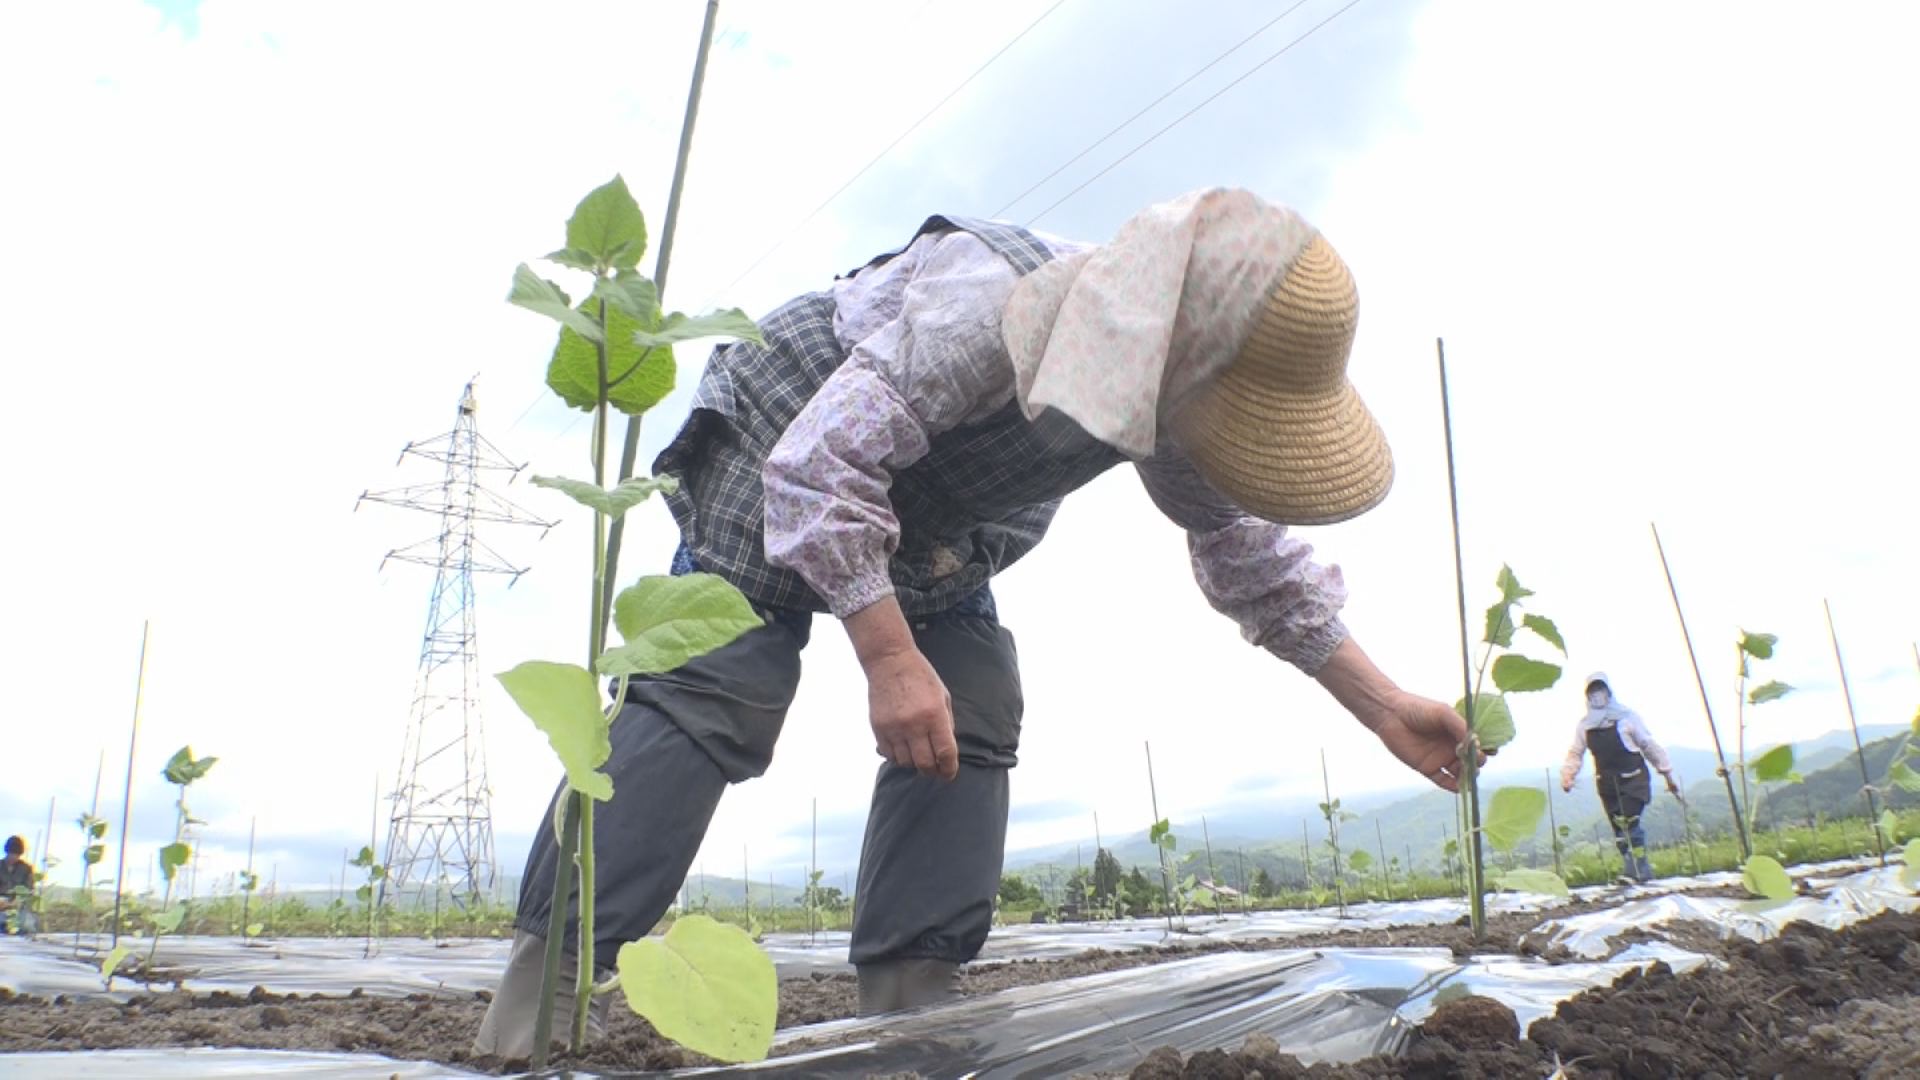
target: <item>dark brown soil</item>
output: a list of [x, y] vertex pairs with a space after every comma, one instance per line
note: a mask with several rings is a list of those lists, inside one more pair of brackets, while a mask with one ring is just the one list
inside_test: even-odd
[[[1907, 1043], [1886, 1034], [1889, 1016], [1904, 1018], [1893, 1030], [1906, 1031], [1920, 992], [1920, 916], [1887, 914], [1838, 933], [1798, 924], [1767, 945], [1713, 943], [1733, 968], [1676, 977], [1662, 965], [1575, 999], [1516, 1042], [1490, 1038], [1499, 1025], [1488, 1011], [1442, 1021], [1466, 1002], [1451, 1003], [1402, 1058], [1305, 1069], [1259, 1038], [1238, 1052], [1211, 1052], [1171, 1066], [1166, 1053], [1143, 1063], [1163, 1070], [1135, 1075], [1263, 1077], [1547, 1077], [1557, 1053], [1575, 1077], [1772, 1076], [1910, 1075], [1920, 1056], [1920, 1037]], [[469, 1044], [486, 1006], [486, 996], [277, 995], [257, 989], [249, 995], [158, 992], [120, 1003], [38, 999], [0, 991], [0, 1052], [175, 1046], [215, 1046], [372, 1052], [493, 1072], [519, 1071], [525, 1062], [470, 1057]], [[1468, 952], [1468, 930], [1449, 925], [1205, 945], [1137, 953], [1092, 952], [1066, 959], [985, 965], [963, 971], [962, 992], [976, 994], [1221, 951], [1322, 946], [1429, 946]], [[605, 1035], [576, 1066], [610, 1072], [670, 1068], [704, 1063], [657, 1036], [648, 1025], [615, 1001]], [[781, 983], [780, 1027], [852, 1016], [858, 993], [851, 974], [822, 974]], [[1526, 934], [1542, 920], [1540, 915], [1501, 915], [1490, 920], [1488, 944], [1475, 951], [1535, 952]]]
[[1153, 1051], [1131, 1074], [1153, 1080], [1201, 1077], [1338, 1080], [1549, 1077], [1559, 1065], [1570, 1078], [1668, 1078], [1790, 1077], [1799, 1080], [1864, 1077], [1875, 1080], [1920, 1076], [1920, 1036], [1912, 1033], [1920, 1002], [1920, 914], [1885, 913], [1839, 932], [1793, 923], [1776, 940], [1759, 945], [1738, 940], [1721, 946], [1727, 970], [1700, 969], [1681, 977], [1661, 963], [1563, 1003], [1552, 1017], [1534, 1022], [1523, 1041], [1510, 1038], [1511, 1012], [1483, 998], [1460, 999], [1436, 1010], [1403, 1057], [1376, 1058], [1341, 1066], [1303, 1066], [1290, 1056], [1275, 1060], [1252, 1044], [1233, 1054], [1212, 1050], [1184, 1061], [1168, 1047]]

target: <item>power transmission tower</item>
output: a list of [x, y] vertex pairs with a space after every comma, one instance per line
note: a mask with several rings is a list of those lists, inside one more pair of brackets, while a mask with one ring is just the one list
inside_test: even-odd
[[403, 448], [400, 465], [411, 455], [443, 466], [440, 480], [362, 495], [359, 501], [382, 503], [437, 515], [439, 534], [389, 553], [382, 559], [416, 563], [435, 568], [414, 691], [395, 784], [384, 861], [389, 873], [380, 893], [404, 901], [447, 888], [456, 903], [463, 904], [491, 895], [496, 868], [483, 719], [479, 701], [474, 575], [506, 575], [511, 586], [526, 569], [509, 563], [476, 536], [476, 524], [552, 526], [483, 486], [486, 473], [504, 473], [510, 481], [521, 469], [477, 431], [473, 382], [464, 388], [452, 431]]

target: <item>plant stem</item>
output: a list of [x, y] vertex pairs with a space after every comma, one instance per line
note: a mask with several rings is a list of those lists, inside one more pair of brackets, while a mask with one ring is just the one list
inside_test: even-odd
[[1218, 878], [1215, 869], [1210, 841], [1210, 835], [1204, 814], [1201, 819], [1203, 831], [1203, 843], [1205, 847], [1210, 883], [1213, 887], [1213, 895], [1216, 918], [1221, 916], [1221, 907]]
[[1752, 857], [1752, 846], [1746, 821], [1742, 813], [1740, 800], [1736, 796], [1733, 779], [1727, 768], [1719, 734], [1696, 655], [1693, 648], [1673, 577], [1656, 525], [1650, 524], [1651, 528], [1678, 619], [1714, 744], [1719, 774], [1725, 784], [1743, 860]]
[[[701, 35], [691, 79], [666, 211], [656, 251], [654, 281], [657, 297], [664, 301], [681, 200], [709, 53], [717, 18], [718, 0], [708, 0]], [[631, 477], [636, 467], [641, 430], [641, 417], [636, 414], [629, 417], [624, 436], [617, 483]], [[611, 525], [606, 568], [606, 582], [602, 594], [604, 605], [611, 608], [611, 591], [617, 578], [618, 557], [624, 538], [625, 515]]]
[[1870, 826], [1875, 840], [1879, 863], [1883, 869], [1886, 865], [1885, 841], [1879, 822], [1880, 813], [1871, 779], [1869, 775], [1860, 738], [1855, 708], [1829, 604], [1824, 598], [1823, 603], [1854, 740], [1856, 745], [1856, 754], [1863, 781], [1863, 789], [1868, 805]]
[[1557, 816], [1554, 809], [1552, 792], [1553, 780], [1551, 769], [1545, 770], [1547, 779], [1546, 794], [1550, 825], [1550, 842], [1553, 853], [1555, 874], [1564, 880], [1565, 874], [1562, 866], [1560, 837], [1557, 824]]
[[115, 900], [111, 936], [110, 949], [117, 946], [121, 923], [122, 898], [125, 887], [125, 860], [130, 812], [132, 779], [140, 716], [151, 621], [143, 621], [143, 631], [130, 736], [123, 806], [122, 829], [119, 838], [118, 864], [114, 880]]
[[590, 1003], [596, 988], [593, 978], [596, 964], [594, 917], [595, 874], [592, 799], [583, 797], [579, 836], [579, 892], [581, 897], [576, 955], [576, 975], [571, 1050], [577, 1057], [585, 1048]]
[[1465, 860], [1468, 870], [1470, 924], [1476, 941], [1485, 938], [1485, 916], [1482, 836], [1476, 785], [1479, 744], [1474, 732], [1476, 706], [1471, 665], [1470, 633], [1468, 628], [1455, 461], [1443, 340], [1436, 339], [1444, 433], [1446, 446], [1463, 672], [1464, 709], [1468, 735], [1459, 752], [1460, 774], [1458, 780], [1459, 795], [1465, 806], [1464, 824], [1469, 833]]
[[[1163, 884], [1163, 895], [1166, 906], [1167, 929], [1170, 936], [1174, 932], [1173, 921], [1173, 912], [1174, 906], [1171, 887], [1171, 878], [1164, 843], [1156, 842]], [[1157, 805], [1157, 789], [1154, 778], [1151, 756], [1150, 741], [1143, 741], [1149, 777], [1150, 799], [1154, 823], [1157, 827], [1161, 820]]]
[[1736, 712], [1737, 741], [1736, 754], [1736, 764], [1740, 777], [1740, 793], [1742, 802], [1751, 807], [1751, 793], [1748, 785], [1747, 766], [1745, 755], [1745, 737], [1744, 706], [1746, 702], [1747, 662], [1745, 651], [1736, 645], [1740, 663], [1739, 676], [1737, 683]]
[[556, 861], [554, 889], [549, 913], [539, 1006], [536, 1013], [531, 1065], [534, 1072], [545, 1069], [550, 1053], [555, 998], [559, 985], [559, 970], [563, 952], [567, 913], [573, 890], [573, 862], [571, 854], [577, 847], [580, 830], [579, 806], [585, 800], [578, 792], [570, 789], [564, 795], [561, 833]]
[[1334, 805], [1331, 793], [1324, 747], [1320, 753], [1323, 772], [1323, 787], [1330, 846], [1333, 859], [1333, 880], [1340, 917], [1346, 918], [1344, 896], [1344, 869], [1338, 837], [1337, 809]]

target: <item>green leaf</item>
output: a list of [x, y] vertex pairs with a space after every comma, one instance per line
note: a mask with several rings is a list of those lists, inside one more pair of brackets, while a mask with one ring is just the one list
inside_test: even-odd
[[152, 916], [156, 934], [172, 934], [178, 929], [187, 915], [188, 907], [184, 904], [178, 908], [173, 908], [157, 913]]
[[662, 347], [685, 341], [709, 337], [729, 337], [763, 344], [761, 333], [756, 323], [738, 308], [711, 312], [705, 315], [690, 317], [678, 312], [666, 316], [656, 330], [636, 332], [633, 336], [634, 344], [644, 347]]
[[87, 847], [84, 854], [85, 863], [90, 866], [99, 864], [104, 856], [104, 844], [95, 844]]
[[1528, 614], [1523, 617], [1522, 625], [1551, 644], [1565, 656], [1567, 651], [1564, 641], [1555, 624], [1544, 616]]
[[1790, 743], [1773, 748], [1750, 763], [1749, 768], [1753, 773], [1756, 780], [1762, 783], [1783, 782], [1794, 769], [1794, 751]]
[[191, 857], [191, 848], [186, 843], [177, 841], [162, 848], [158, 854], [164, 879], [168, 882], [172, 882], [179, 870], [187, 864]]
[[1511, 647], [1513, 641], [1515, 626], [1512, 619], [1510, 602], [1502, 601], [1488, 608], [1485, 615], [1484, 643], [1503, 648]]
[[1881, 836], [1882, 842], [1889, 844], [1897, 843], [1897, 836], [1899, 828], [1899, 823], [1897, 815], [1889, 809], [1882, 812], [1881, 816], [1876, 824]]
[[1913, 794], [1920, 794], [1920, 772], [1917, 772], [1903, 761], [1895, 761], [1889, 771], [1889, 781], [1891, 785]]
[[1516, 654], [1507, 654], [1497, 658], [1492, 665], [1493, 680], [1497, 688], [1504, 693], [1540, 691], [1552, 687], [1558, 680], [1562, 672], [1561, 666], [1535, 660]]
[[523, 262], [516, 267], [513, 284], [508, 299], [509, 303], [548, 317], [592, 341], [601, 340], [601, 332], [597, 323], [585, 313], [574, 308], [569, 298], [556, 284], [541, 277]]
[[688, 661], [729, 644], [743, 634], [765, 624], [743, 595], [733, 586], [715, 574], [697, 573], [678, 576], [648, 576], [618, 595], [614, 605], [614, 621], [625, 642], [600, 656], [597, 667], [603, 675], [651, 675], [677, 669]]
[[1783, 697], [1792, 692], [1794, 687], [1774, 679], [1754, 689], [1748, 695], [1749, 703], [1755, 705], [1763, 704]]
[[563, 248], [544, 256], [546, 260], [566, 267], [591, 273], [598, 271], [598, 263], [590, 253], [572, 248]]
[[1908, 888], [1920, 888], [1920, 839], [1909, 840], [1902, 851], [1905, 865], [1901, 873], [1901, 881]]
[[1459, 851], [1459, 842], [1454, 839], [1448, 839], [1443, 846], [1443, 857], [1447, 858], [1451, 858], [1457, 855]]
[[1532, 836], [1547, 808], [1547, 795], [1543, 790], [1526, 787], [1508, 787], [1496, 791], [1490, 801], [1483, 822], [1483, 832], [1488, 842], [1501, 852], [1509, 852], [1521, 841]]
[[1496, 889], [1500, 890], [1566, 897], [1571, 893], [1563, 879], [1550, 871], [1523, 868], [1504, 872], [1492, 878], [1492, 883]]
[[82, 823], [86, 830], [89, 839], [102, 839], [106, 833], [108, 826], [108, 822], [102, 819], [94, 818], [83, 818]]
[[567, 224], [567, 250], [591, 257], [599, 264], [615, 269], [633, 269], [645, 253], [647, 235], [643, 215], [621, 176], [616, 175], [612, 180], [588, 193], [577, 205]]
[[[1516, 734], [1516, 730], [1510, 709], [1502, 695], [1495, 693], [1482, 693], [1476, 696], [1473, 717], [1473, 729], [1483, 749], [1495, 751], [1512, 741]], [[1455, 704], [1455, 711], [1466, 717], [1465, 698]]]
[[1742, 630], [1739, 648], [1742, 653], [1757, 659], [1770, 659], [1778, 640], [1777, 635], [1762, 633], [1753, 633]]
[[671, 494], [678, 490], [678, 480], [672, 476], [628, 478], [611, 490], [601, 488], [591, 483], [562, 477], [534, 476], [531, 481], [534, 486], [561, 491], [580, 504], [612, 518], [618, 518], [656, 492]]
[[371, 846], [363, 846], [358, 853], [351, 861], [351, 865], [363, 869], [373, 866], [376, 856], [374, 850]]
[[1532, 591], [1523, 587], [1517, 580], [1509, 566], [1503, 564], [1502, 568], [1496, 579], [1496, 585], [1501, 591], [1503, 602], [1510, 604], [1525, 597], [1534, 595]]
[[373, 886], [370, 884], [363, 884], [356, 889], [356, 897], [363, 904], [370, 903], [373, 895]]
[[194, 760], [190, 747], [184, 746], [170, 758], [163, 771], [164, 778], [169, 782], [177, 785], [186, 786], [205, 776], [217, 760], [215, 756]]
[[1768, 856], [1754, 855], [1743, 866], [1742, 882], [1745, 888], [1755, 896], [1773, 900], [1784, 900], [1792, 898], [1797, 894], [1792, 880], [1778, 861]]
[[624, 271], [612, 278], [597, 279], [592, 294], [606, 301], [615, 309], [632, 316], [643, 326], [652, 326], [661, 322], [657, 290], [653, 281], [635, 271]]
[[532, 660], [496, 676], [521, 710], [546, 734], [565, 771], [571, 788], [601, 802], [612, 798], [611, 778], [597, 770], [611, 754], [607, 720], [593, 676], [580, 666]]
[[[671, 349], [647, 349], [633, 343], [633, 337], [645, 325], [616, 305], [606, 305], [609, 405], [628, 415], [641, 414], [665, 397], [674, 388], [676, 369]], [[546, 383], [571, 407], [589, 411], [597, 407], [599, 391], [599, 360], [593, 341], [563, 327], [549, 366]], [[578, 308], [587, 318], [597, 322], [604, 302], [590, 296]]]
[[649, 937], [621, 946], [617, 961], [619, 982], [631, 1007], [662, 1035], [691, 1050], [725, 1062], [760, 1061], [767, 1056], [775, 1027], [778, 991], [774, 965], [744, 931], [700, 914], [678, 918], [662, 938]]
[[1163, 840], [1171, 834], [1170, 822], [1166, 819], [1161, 819], [1151, 826], [1149, 832], [1149, 842], [1156, 846], [1160, 846]]
[[1348, 859], [1351, 869], [1357, 873], [1365, 873], [1372, 867], [1372, 857], [1366, 850], [1356, 849], [1349, 853]]
[[110, 950], [101, 962], [100, 969], [103, 978], [111, 978], [113, 974], [130, 955], [129, 947], [124, 945], [117, 945]]
[[247, 938], [255, 938], [261, 935], [265, 928], [264, 923], [251, 923], [246, 926], [244, 931]]

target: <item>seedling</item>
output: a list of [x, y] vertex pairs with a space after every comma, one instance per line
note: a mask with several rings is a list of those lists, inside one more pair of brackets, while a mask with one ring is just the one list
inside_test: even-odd
[[189, 903], [174, 909], [171, 904], [172, 891], [181, 870], [191, 861], [193, 850], [187, 841], [189, 827], [205, 823], [192, 817], [186, 801], [187, 789], [208, 773], [218, 759], [214, 757], [194, 758], [189, 747], [184, 746], [171, 757], [163, 770], [163, 777], [180, 788], [176, 803], [176, 828], [173, 842], [161, 849], [158, 860], [166, 884], [161, 911], [153, 916], [154, 933], [146, 963], [150, 967], [161, 935], [176, 932], [188, 914]]
[[[508, 301], [561, 324], [546, 383], [566, 404], [592, 415], [592, 481], [535, 476], [534, 485], [559, 491], [592, 511], [592, 577], [586, 666], [532, 660], [498, 676], [510, 697], [547, 736], [566, 773], [568, 793], [561, 801], [560, 846], [532, 1063], [536, 1071], [545, 1067], [574, 869], [579, 869], [578, 941], [571, 1050], [582, 1051], [594, 983], [594, 803], [612, 798], [612, 780], [598, 769], [610, 755], [609, 724], [624, 700], [627, 678], [669, 672], [763, 624], [742, 594], [718, 576], [644, 577], [608, 604], [609, 526], [654, 494], [676, 488], [672, 477], [620, 477], [608, 488], [609, 421], [615, 410], [630, 417], [629, 426], [672, 391], [676, 373], [673, 344], [712, 336], [761, 341], [757, 327], [738, 309], [694, 317], [662, 313], [654, 283], [636, 269], [647, 245], [646, 222], [623, 180], [619, 176], [583, 197], [566, 226], [566, 244], [546, 261], [589, 276], [588, 294], [577, 304], [557, 285], [522, 263], [516, 270]], [[628, 943], [617, 953], [621, 979], [631, 1005], [663, 1034], [696, 1051], [726, 1060], [758, 1060], [770, 1047], [776, 1002], [771, 964], [746, 933], [699, 915], [677, 920], [667, 948], [651, 942]], [[677, 986], [689, 980], [699, 989], [682, 994], [636, 993], [636, 985]], [[617, 680], [612, 704], [603, 703], [596, 675]], [[605, 637], [610, 618], [625, 642], [610, 648]], [[722, 989], [729, 983], [752, 989], [738, 994]]]
[[377, 915], [376, 891], [379, 884], [387, 879], [387, 867], [377, 862], [373, 846], [364, 846], [351, 862], [352, 866], [363, 870], [366, 879], [356, 889], [356, 899], [365, 906], [367, 913], [367, 930], [365, 955], [370, 957], [376, 930], [375, 922]]
[[1331, 796], [1324, 748], [1321, 752], [1323, 771], [1323, 792], [1326, 800], [1317, 805], [1327, 826], [1327, 837], [1325, 843], [1331, 854], [1334, 889], [1340, 917], [1346, 918], [1346, 907], [1344, 897], [1344, 876], [1342, 872], [1341, 849], [1339, 838], [1339, 827], [1342, 822], [1356, 820], [1358, 815], [1341, 808], [1340, 801]]

